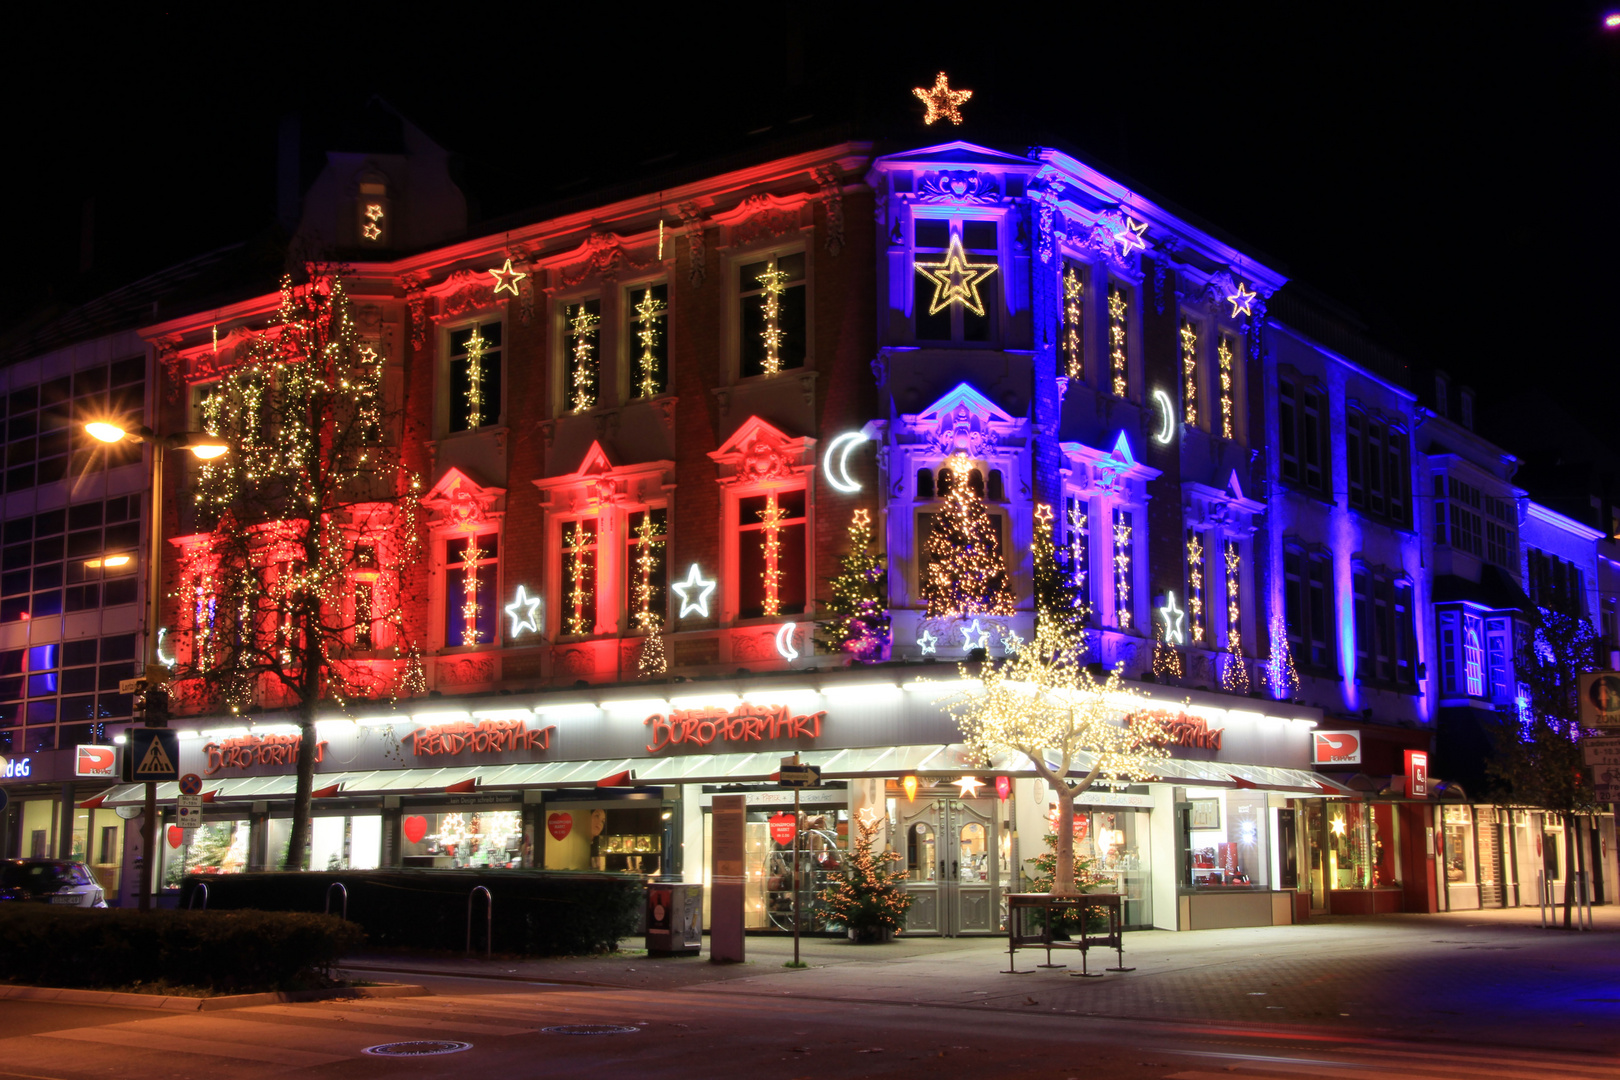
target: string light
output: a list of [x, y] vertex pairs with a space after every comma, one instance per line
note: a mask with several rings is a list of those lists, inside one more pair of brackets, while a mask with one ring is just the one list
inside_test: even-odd
[[1086, 591], [1089, 563], [1089, 516], [1084, 501], [1071, 498], [1068, 509], [1070, 569], [1074, 586], [1083, 597]]
[[1143, 251], [1147, 248], [1144, 237], [1149, 223], [1135, 221], [1126, 215], [1122, 229], [1114, 233], [1114, 238], [1121, 248], [1121, 259], [1128, 259], [1133, 251]]
[[587, 584], [588, 555], [594, 548], [594, 534], [585, 528], [585, 520], [576, 520], [571, 525], [565, 544], [568, 555], [568, 567], [570, 586], [569, 598], [570, 612], [566, 626], [566, 634], [583, 637], [591, 632], [590, 620], [586, 613], [586, 606], [592, 594]]
[[362, 226], [361, 231], [364, 239], [370, 241], [376, 241], [380, 239], [382, 234], [381, 222], [385, 216], [384, 207], [379, 203], [370, 203], [365, 206], [364, 215], [368, 220]]
[[1247, 316], [1252, 315], [1252, 305], [1258, 297], [1257, 293], [1247, 289], [1243, 282], [1237, 282], [1236, 291], [1225, 298], [1232, 304], [1232, 315], [1234, 319], [1240, 314]]
[[857, 814], [854, 845], [846, 864], [838, 870], [832, 883], [816, 897], [824, 906], [829, 920], [844, 925], [858, 935], [882, 930], [899, 931], [904, 929], [906, 913], [916, 897], [906, 889], [907, 871], [901, 868], [887, 868], [880, 864], [900, 860], [900, 854], [890, 851], [874, 856], [873, 850], [883, 818], [867, 807]]
[[[1083, 595], [1060, 566], [1053, 538], [1053, 513], [1049, 504], [1037, 504], [1034, 513], [1034, 533], [1031, 557], [1037, 622], [1051, 622], [1057, 625], [1062, 633], [1078, 644], [1088, 614]], [[1011, 632], [1006, 630], [1002, 636], [1004, 651]]]
[[913, 94], [925, 104], [924, 125], [931, 125], [938, 120], [944, 119], [959, 126], [963, 121], [958, 107], [972, 98], [973, 90], [952, 90], [949, 86], [946, 73], [942, 71], [937, 74], [936, 81], [932, 88], [913, 88]]
[[1127, 302], [1122, 289], [1115, 285], [1110, 285], [1108, 297], [1110, 349], [1110, 358], [1112, 377], [1112, 393], [1117, 397], [1125, 397], [1128, 389], [1126, 344], [1127, 340]]
[[1152, 669], [1156, 677], [1161, 681], [1167, 682], [1180, 679], [1184, 675], [1180, 652], [1164, 639], [1162, 633], [1156, 633], [1152, 661]]
[[637, 338], [641, 349], [638, 359], [639, 374], [638, 393], [641, 398], [654, 398], [660, 391], [657, 350], [661, 334], [663, 315], [667, 305], [655, 296], [650, 286], [634, 308]]
[[1065, 267], [1063, 280], [1064, 296], [1064, 347], [1067, 375], [1070, 380], [1079, 380], [1083, 374], [1083, 278], [1073, 266]]
[[935, 513], [925, 547], [927, 570], [920, 585], [928, 618], [961, 618], [974, 615], [1012, 615], [1015, 609], [1015, 601], [1007, 582], [1006, 566], [999, 548], [999, 533], [981, 498], [970, 484], [971, 462], [965, 454], [957, 453], [947, 458], [944, 464], [952, 481], [943, 506]]
[[1197, 375], [1197, 331], [1191, 320], [1183, 320], [1180, 329], [1181, 353], [1184, 379], [1183, 383], [1184, 421], [1190, 426], [1196, 426], [1198, 421], [1197, 398], [1198, 392]]
[[1131, 548], [1132, 534], [1131, 515], [1126, 511], [1116, 508], [1113, 513], [1115, 608], [1116, 625], [1121, 629], [1129, 629], [1132, 624], [1131, 599], [1131, 575], [1132, 565]]
[[763, 307], [764, 328], [761, 332], [765, 348], [762, 366], [763, 374], [774, 375], [780, 372], [782, 364], [780, 350], [785, 338], [785, 333], [780, 326], [781, 298], [785, 293], [789, 273], [776, 268], [773, 261], [772, 268], [756, 277], [764, 290]]
[[[849, 552], [841, 558], [841, 572], [830, 581], [831, 598], [826, 607], [833, 617], [823, 625], [825, 644], [864, 662], [880, 660], [889, 642], [890, 628], [885, 560], [881, 553], [873, 549], [870, 512], [863, 508], [854, 511], [848, 531]], [[924, 646], [924, 651], [932, 651], [932, 643]]]
[[762, 522], [764, 569], [761, 574], [764, 584], [764, 596], [762, 610], [765, 616], [780, 616], [780, 588], [783, 576], [780, 566], [780, 521], [787, 516], [779, 505], [775, 491], [767, 494], [765, 508], [758, 512]]
[[1286, 623], [1279, 614], [1271, 619], [1270, 632], [1271, 657], [1270, 666], [1271, 693], [1276, 700], [1290, 700], [1299, 692], [1300, 679], [1292, 658]]
[[513, 267], [511, 258], [507, 257], [502, 268], [492, 268], [487, 271], [494, 279], [493, 295], [497, 297], [503, 292], [508, 292], [515, 297], [520, 296], [518, 283], [529, 276], [526, 272], [518, 270]]
[[463, 568], [463, 601], [461, 609], [463, 624], [460, 643], [464, 646], [477, 644], [480, 636], [477, 618], [482, 608], [478, 601], [478, 568], [484, 552], [477, 546], [476, 537], [469, 534], [461, 554]]
[[1234, 438], [1235, 422], [1234, 378], [1234, 357], [1230, 338], [1222, 334], [1218, 346], [1218, 354], [1222, 437], [1229, 440]]
[[573, 341], [572, 410], [575, 414], [587, 411], [594, 405], [596, 391], [595, 338], [600, 320], [599, 316], [589, 311], [585, 304], [580, 303], [568, 321]]
[[1158, 609], [1163, 626], [1164, 637], [1167, 642], [1178, 644], [1184, 643], [1185, 637], [1183, 622], [1185, 614], [1184, 610], [1177, 607], [1173, 591], [1167, 591], [1165, 604]]
[[695, 614], [701, 617], [709, 616], [708, 601], [717, 584], [716, 579], [703, 579], [699, 565], [694, 563], [690, 566], [687, 578], [683, 581], [672, 583], [671, 588], [680, 597], [682, 602], [678, 617], [684, 618], [690, 614]]
[[483, 357], [488, 344], [475, 327], [466, 343], [468, 388], [466, 394], [468, 409], [468, 429], [473, 430], [482, 426], [483, 383]]
[[537, 594], [528, 594], [526, 586], [519, 584], [512, 602], [503, 609], [511, 620], [510, 635], [514, 640], [526, 632], [540, 633], [539, 610], [542, 598]]
[[939, 262], [915, 262], [915, 269], [934, 284], [935, 288], [928, 314], [933, 315], [953, 304], [959, 304], [976, 316], [985, 316], [985, 310], [978, 286], [999, 269], [997, 263], [972, 263], [967, 261], [959, 233], [952, 232], [945, 259]]
[[1226, 575], [1227, 619], [1227, 631], [1228, 647], [1234, 651], [1240, 651], [1242, 638], [1241, 625], [1240, 585], [1241, 563], [1239, 544], [1234, 539], [1225, 539], [1224, 550]]
[[1188, 530], [1187, 551], [1188, 573], [1188, 595], [1189, 633], [1192, 644], [1201, 646], [1204, 642], [1204, 553], [1202, 540], [1196, 531]]
[[644, 512], [636, 530], [637, 543], [636, 568], [637, 578], [633, 593], [634, 612], [633, 628], [644, 637], [638, 663], [638, 672], [643, 678], [663, 674], [668, 670], [662, 635], [664, 621], [662, 613], [654, 611], [652, 605], [654, 591], [652, 581], [661, 561], [661, 553], [665, 543], [664, 536], [649, 509]]

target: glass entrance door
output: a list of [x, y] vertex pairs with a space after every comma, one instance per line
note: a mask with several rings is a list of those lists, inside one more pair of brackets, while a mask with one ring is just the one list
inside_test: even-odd
[[899, 840], [907, 874], [907, 890], [914, 898], [907, 916], [907, 933], [949, 936], [998, 933], [1002, 929], [1001, 898], [1008, 868], [993, 800], [920, 798], [916, 802], [898, 804]]

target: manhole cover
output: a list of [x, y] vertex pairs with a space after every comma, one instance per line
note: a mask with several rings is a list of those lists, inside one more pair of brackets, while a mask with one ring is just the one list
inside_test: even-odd
[[546, 1033], [570, 1035], [611, 1035], [637, 1033], [639, 1029], [635, 1027], [605, 1024], [576, 1024], [548, 1027], [541, 1030]]
[[383, 1044], [365, 1048], [363, 1052], [368, 1055], [409, 1057], [442, 1055], [464, 1051], [473, 1048], [471, 1043], [455, 1041], [427, 1040], [413, 1040]]

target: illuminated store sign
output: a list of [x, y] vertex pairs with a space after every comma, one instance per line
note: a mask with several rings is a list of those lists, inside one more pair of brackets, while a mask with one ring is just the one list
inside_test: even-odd
[[20, 758], [0, 758], [0, 779], [9, 779], [26, 778], [31, 775], [31, 758], [22, 757]]
[[[204, 775], [211, 775], [223, 768], [233, 767], [245, 770], [257, 766], [275, 766], [296, 765], [302, 736], [291, 734], [276, 734], [256, 735], [252, 734], [204, 744], [206, 759]], [[316, 746], [315, 763], [319, 764], [323, 759], [328, 743], [320, 740]]]
[[1224, 729], [1211, 729], [1204, 718], [1185, 713], [1156, 712], [1151, 714], [1159, 718], [1165, 729], [1169, 745], [1198, 749], [1221, 750]]
[[523, 719], [502, 720], [462, 721], [420, 728], [409, 736], [415, 756], [458, 755], [464, 753], [492, 753], [548, 750], [555, 725], [530, 730]]
[[645, 749], [654, 754], [675, 745], [690, 744], [706, 747], [717, 740], [739, 743], [798, 738], [819, 738], [826, 712], [820, 711], [805, 715], [793, 715], [786, 706], [775, 705], [759, 706], [744, 702], [730, 709], [715, 707], [680, 710], [648, 716], [644, 723], [652, 729], [652, 739]]

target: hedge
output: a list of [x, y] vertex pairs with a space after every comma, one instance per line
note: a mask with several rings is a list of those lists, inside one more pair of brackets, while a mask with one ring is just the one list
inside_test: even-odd
[[[348, 891], [348, 919], [363, 925], [372, 945], [461, 951], [466, 947], [468, 899], [475, 886], [489, 889], [493, 903], [493, 950], [504, 953], [538, 955], [577, 955], [614, 950], [620, 939], [637, 931], [644, 900], [644, 878], [638, 875], [592, 872], [498, 870], [405, 870], [262, 872], [189, 876], [183, 881], [179, 907], [190, 906], [199, 884], [207, 884], [207, 908], [318, 912], [325, 910], [327, 892], [333, 883], [342, 883]], [[474, 911], [474, 948], [481, 952], [484, 944], [484, 897], [479, 894]], [[339, 891], [332, 890], [332, 911], [337, 914], [342, 903]]]
[[305, 989], [325, 985], [325, 969], [362, 943], [364, 935], [357, 926], [317, 914], [226, 912], [76, 910], [31, 903], [0, 903], [0, 979], [27, 985], [116, 989], [156, 983], [226, 992]]

